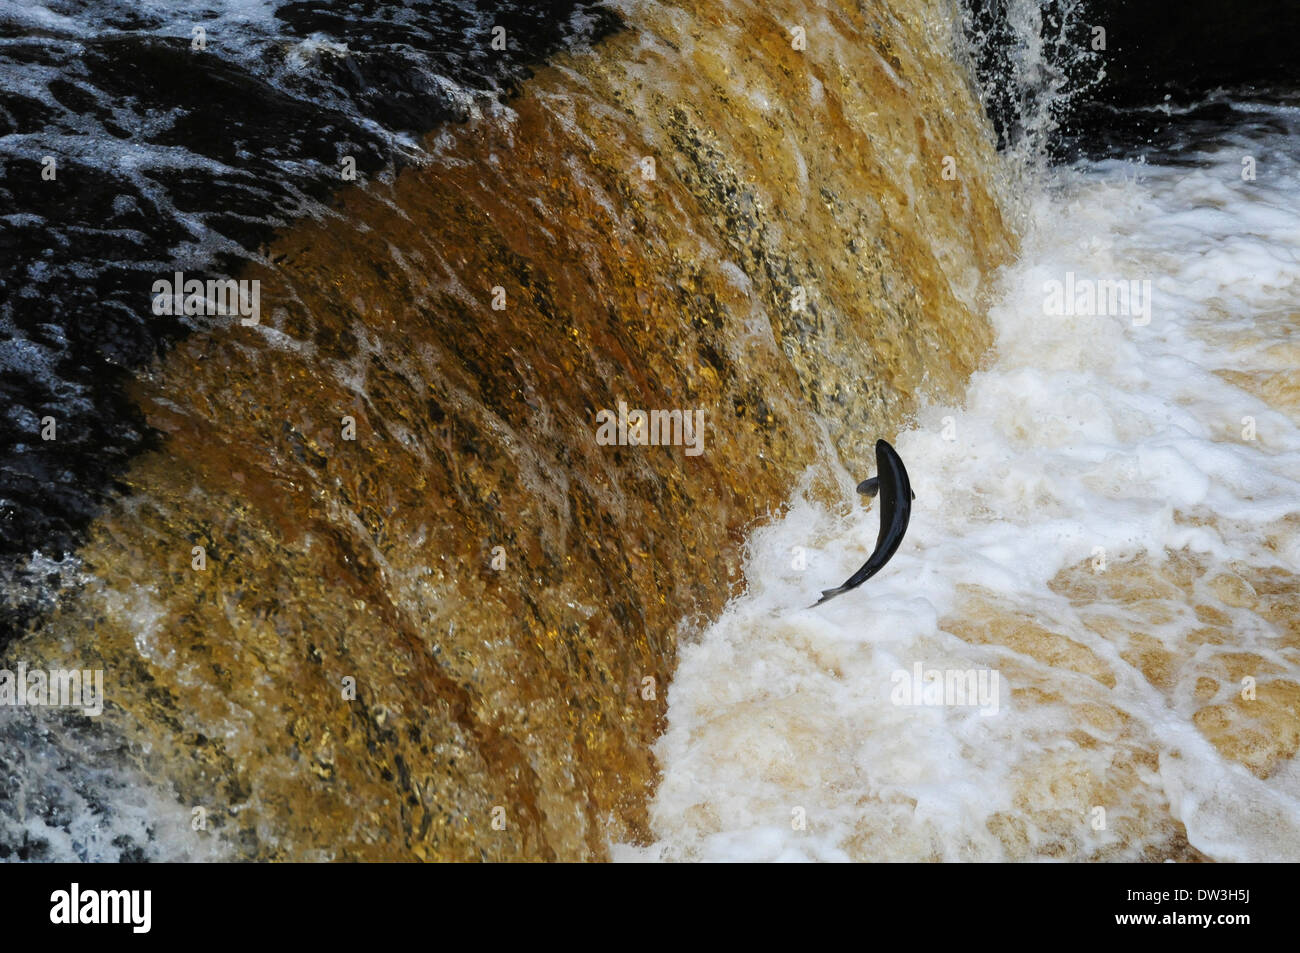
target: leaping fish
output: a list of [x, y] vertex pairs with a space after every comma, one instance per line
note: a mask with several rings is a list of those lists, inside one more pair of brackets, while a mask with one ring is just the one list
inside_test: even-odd
[[880, 499], [880, 527], [876, 546], [866, 563], [841, 586], [823, 591], [821, 599], [812, 607], [820, 605], [841, 594], [857, 587], [881, 570], [899, 548], [909, 523], [911, 503], [915, 496], [911, 489], [908, 474], [900, 457], [889, 443], [882, 439], [876, 442], [877, 476], [862, 481], [857, 488], [858, 492], [873, 498], [879, 491]]

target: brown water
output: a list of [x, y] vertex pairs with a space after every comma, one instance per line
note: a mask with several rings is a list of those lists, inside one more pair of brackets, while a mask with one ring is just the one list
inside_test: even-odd
[[[207, 829], [178, 834], [170, 854], [220, 853], [259, 859], [597, 859], [613, 843], [651, 840], [647, 808], [680, 634], [706, 624], [744, 584], [740, 548], [750, 530], [778, 515], [804, 470], [833, 452], [853, 471], [869, 469], [875, 437], [893, 434], [924, 397], [956, 400], [993, 339], [984, 315], [987, 280], [1014, 250], [989, 130], [953, 52], [952, 9], [943, 0], [822, 5], [782, 2], [625, 3], [628, 30], [543, 67], [513, 101], [429, 138], [430, 163], [336, 197], [333, 217], [289, 227], [266, 250], [270, 266], [238, 277], [261, 280], [262, 324], [191, 336], [136, 381], [132, 395], [165, 442], [133, 465], [81, 552], [83, 584], [8, 655], [38, 664], [104, 668], [109, 706], [95, 730], [124, 745], [117, 758], [186, 814], [203, 806]], [[631, 408], [703, 411], [703, 449], [599, 445], [596, 414], [623, 401]], [[838, 490], [824, 472], [811, 492], [829, 501]]]

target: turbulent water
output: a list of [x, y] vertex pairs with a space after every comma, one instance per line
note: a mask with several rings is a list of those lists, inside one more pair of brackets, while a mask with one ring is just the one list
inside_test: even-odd
[[[319, 213], [274, 233], [232, 277], [260, 281], [262, 321], [250, 327], [228, 317], [195, 328], [121, 389], [157, 442], [121, 473], [71, 560], [37, 552], [16, 604], [42, 608], [5, 660], [105, 670], [107, 705], [99, 720], [6, 719], [4, 845], [10, 857], [194, 857], [210, 852], [265, 859], [604, 858], [609, 842], [647, 840], [646, 808], [678, 635], [713, 617], [742, 584], [738, 553], [748, 531], [778, 510], [808, 463], [831, 452], [858, 466], [870, 456], [860, 430], [884, 431], [927, 391], [955, 398], [991, 339], [980, 309], [990, 276], [1014, 245], [1003, 218], [996, 155], [969, 76], [957, 66], [956, 9], [940, 2], [891, 7], [621, 3], [622, 28], [594, 44], [574, 42], [507, 98], [481, 96], [463, 123], [442, 125], [423, 140], [421, 162], [339, 191]], [[598, 414], [623, 407], [701, 414], [703, 446], [606, 446], [597, 439]], [[129, 286], [131, 308], [143, 312], [170, 265], [144, 267]], [[38, 443], [34, 418], [19, 442], [26, 456], [45, 463], [58, 441]]]
[[[0, 708], [0, 857], [8, 859], [907, 859], [1221, 860], [1300, 857], [1300, 635], [1298, 609], [1300, 162], [1288, 154], [1300, 117], [1281, 92], [1144, 105], [1164, 131], [1138, 146], [1095, 134], [1091, 158], [1048, 169], [1045, 156], [1081, 139], [1067, 107], [1100, 79], [1083, 3], [844, 2], [394, 3], [220, 3], [204, 14], [205, 48], [171, 3], [0, 3], [3, 96], [0, 339], [5, 424], [0, 470], [0, 667], [74, 667], [105, 673], [105, 712]], [[902, 549], [870, 583], [814, 611], [807, 606], [863, 563], [878, 513], [852, 493], [883, 436], [902, 454], [917, 496]], [[152, 282], [178, 271], [260, 282], [260, 321], [152, 314]], [[701, 415], [698, 444], [611, 446], [597, 437], [601, 413], [623, 406]]]
[[[957, 405], [930, 405], [896, 439], [917, 493], [907, 543], [871, 585], [818, 609], [805, 606], [866, 559], [878, 515], [851, 500], [856, 474], [840, 473], [843, 502], [830, 507], [797, 495], [787, 516], [752, 537], [745, 570], [750, 590], [682, 652], [658, 753], [665, 770], [651, 813], [658, 858], [722, 860], [1295, 860], [1300, 850], [1300, 512], [1300, 165], [1291, 146], [1300, 128], [1300, 108], [1235, 102], [1233, 127], [1148, 163], [1085, 162], [1060, 172], [1030, 202], [1021, 260], [1003, 272], [994, 308], [995, 358]], [[1150, 280], [1150, 314], [1051, 315], [1050, 291], [1070, 273], [1079, 287], [1092, 280]], [[930, 672], [955, 671], [984, 694], [949, 694], [941, 705], [901, 690], [927, 684]], [[999, 674], [998, 682], [967, 680], [971, 670]]]

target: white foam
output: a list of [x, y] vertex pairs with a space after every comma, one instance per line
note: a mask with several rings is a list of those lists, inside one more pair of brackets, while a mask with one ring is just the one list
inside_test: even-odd
[[[940, 619], [963, 610], [962, 585], [984, 587], [1054, 632], [1064, 629], [1119, 673], [1113, 689], [1069, 670], [1037, 665], [1044, 683], [1096, 693], [1131, 717], [1161, 757], [1158, 777], [1145, 777], [1148, 799], [1163, 799], [1194, 847], [1219, 859], [1300, 859], [1300, 771], [1289, 764], [1264, 781], [1222, 757], [1191, 723], [1192, 700], [1170, 701], [1118, 656], [1115, 647], [1084, 627], [1048, 581], [1105, 546], [1109, 559], [1187, 549], [1225, 567], [1235, 561], [1300, 571], [1295, 533], [1263, 554], [1257, 527], [1275, 523], [1300, 505], [1300, 431], [1291, 417], [1227, 382], [1215, 369], [1254, 367], [1262, 347], [1226, 347], [1216, 335], [1254, 327], [1265, 338], [1300, 308], [1300, 167], [1275, 138], [1206, 153], [1199, 168], [1102, 163], [1070, 170], [1032, 200], [1022, 259], [1004, 272], [992, 319], [997, 335], [997, 360], [972, 379], [964, 407], [930, 407], [895, 441], [917, 493], [908, 536], [890, 565], [862, 588], [811, 611], [819, 590], [839, 584], [863, 563], [876, 537], [878, 514], [852, 499], [852, 483], [868, 474], [842, 474], [845, 506], [833, 511], [797, 491], [787, 517], [754, 533], [746, 562], [747, 589], [697, 641], [684, 645], [669, 696], [668, 728], [655, 749], [664, 773], [650, 812], [657, 843], [647, 850], [615, 846], [617, 859], [791, 860], [1004, 858], [1004, 843], [990, 832], [996, 815], [1023, 816], [1012, 779], [1023, 787], [1045, 749], [1091, 778], [1111, 769], [1097, 750], [1070, 750], [1068, 709], [1008, 698], [993, 718], [959, 707], [905, 707], [890, 703], [890, 674], [923, 659], [927, 667], [963, 669], [1036, 664], [1002, 645], [976, 645], [939, 630]], [[1128, 316], [1047, 317], [1042, 283], [1070, 272], [1088, 278], [1153, 279], [1154, 307], [1150, 324], [1136, 327]], [[1272, 652], [1271, 633], [1244, 627], [1237, 648], [1277, 657], [1295, 680], [1297, 666]], [[1269, 157], [1253, 183], [1241, 180], [1244, 147]], [[1143, 834], [1110, 834], [1121, 856], [1136, 856]], [[1218, 515], [1200, 526], [1175, 518], [1176, 509]], [[1259, 438], [1241, 440], [1241, 418], [1255, 416]], [[943, 436], [943, 418], [952, 416], [956, 440]], [[797, 569], [796, 548], [807, 548], [806, 569]], [[1292, 111], [1278, 110], [1278, 122], [1297, 123]]]
[[116, 31], [104, 27], [104, 22], [115, 18], [130, 18], [136, 22], [149, 22], [155, 35], [191, 37], [194, 27], [202, 26], [211, 39], [219, 38], [224, 31], [255, 28], [268, 33], [277, 31], [276, 9], [286, 4], [272, 0], [208, 0], [198, 11], [192, 5], [166, 0], [119, 0], [105, 4], [81, 5], [81, 10], [72, 5], [44, 3], [39, 0], [0, 0], [0, 17], [35, 27], [73, 35], [82, 40]]

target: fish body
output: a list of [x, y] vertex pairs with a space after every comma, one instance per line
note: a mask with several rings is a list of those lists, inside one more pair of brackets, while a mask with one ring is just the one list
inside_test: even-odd
[[880, 495], [880, 525], [876, 547], [864, 565], [839, 587], [822, 591], [822, 598], [814, 605], [820, 605], [841, 594], [857, 587], [881, 570], [893, 556], [901, 544], [910, 520], [911, 503], [914, 498], [906, 468], [898, 454], [889, 443], [882, 439], [876, 443], [877, 476], [863, 481], [858, 487], [858, 491], [869, 496]]

